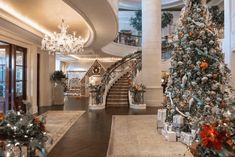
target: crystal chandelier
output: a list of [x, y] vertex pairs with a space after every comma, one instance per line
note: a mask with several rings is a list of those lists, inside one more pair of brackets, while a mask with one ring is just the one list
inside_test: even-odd
[[75, 54], [77, 54], [83, 51], [84, 41], [84, 39], [80, 36], [78, 37], [77, 38], [75, 33], [71, 34], [67, 34], [67, 30], [69, 27], [69, 25], [65, 24], [63, 19], [62, 22], [58, 27], [61, 31], [62, 32], [58, 33], [55, 32], [51, 35], [45, 35], [43, 39], [42, 40], [41, 46], [42, 50], [45, 50], [50, 52], [51, 53], [58, 53], [66, 55]]

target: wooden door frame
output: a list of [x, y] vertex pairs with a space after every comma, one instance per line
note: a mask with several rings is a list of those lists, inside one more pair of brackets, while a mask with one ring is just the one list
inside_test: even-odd
[[[27, 49], [23, 47], [12, 44], [2, 41], [0, 41], [2, 43], [6, 43], [6, 45], [0, 45], [0, 47], [3, 47], [7, 49], [6, 58], [6, 83], [6, 94], [7, 94], [6, 98], [9, 98], [4, 102], [6, 102], [5, 109], [5, 111], [14, 109], [16, 96], [16, 55], [16, 51], [19, 50], [23, 52], [23, 67], [22, 65], [23, 71], [23, 76], [22, 81], [23, 85], [22, 98], [25, 99], [27, 98]], [[6, 107], [7, 106], [7, 109]]]
[[40, 102], [40, 55], [41, 54], [37, 53], [37, 108], [39, 114]]

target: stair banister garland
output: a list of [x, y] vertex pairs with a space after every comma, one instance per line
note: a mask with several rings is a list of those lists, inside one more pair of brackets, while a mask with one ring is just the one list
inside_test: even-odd
[[134, 53], [126, 56], [119, 61], [115, 62], [112, 66], [108, 68], [106, 72], [104, 73], [103, 78], [101, 81], [101, 84], [97, 86], [96, 100], [97, 104], [102, 104], [103, 102], [103, 98], [105, 91], [106, 85], [108, 85], [111, 79], [112, 74], [116, 71], [115, 70], [125, 63], [130, 61], [134, 59], [141, 59], [142, 55], [142, 51], [138, 51]]

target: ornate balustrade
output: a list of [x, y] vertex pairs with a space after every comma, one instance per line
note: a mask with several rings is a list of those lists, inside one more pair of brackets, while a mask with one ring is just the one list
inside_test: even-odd
[[127, 45], [132, 46], [142, 47], [141, 46], [142, 40], [142, 36], [134, 35], [133, 35], [129, 33], [125, 33], [119, 32], [115, 40], [114, 41], [114, 42]]
[[135, 70], [138, 67], [138, 69], [140, 64], [137, 63], [141, 63], [141, 59], [142, 55], [141, 51], [139, 51], [132, 54], [126, 56], [121, 60], [116, 62], [111, 66], [110, 66], [104, 74], [102, 80], [101, 79], [101, 84], [95, 87], [96, 89], [96, 94], [94, 94], [94, 90], [89, 90], [93, 93], [90, 95], [94, 97], [89, 99], [94, 101], [91, 102], [95, 102], [97, 103], [95, 104], [90, 104], [90, 109], [101, 109], [105, 108], [105, 104], [106, 98], [108, 91], [114, 82], [120, 78], [122, 76], [128, 72], [132, 71], [132, 73], [136, 73]]

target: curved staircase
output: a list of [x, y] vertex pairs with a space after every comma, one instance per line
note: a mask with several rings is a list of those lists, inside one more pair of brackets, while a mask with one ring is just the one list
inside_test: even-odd
[[120, 79], [118, 79], [110, 89], [108, 93], [107, 98], [106, 107], [129, 107], [128, 93], [129, 87], [128, 81], [130, 76], [128, 72], [127, 74], [123, 75]]

